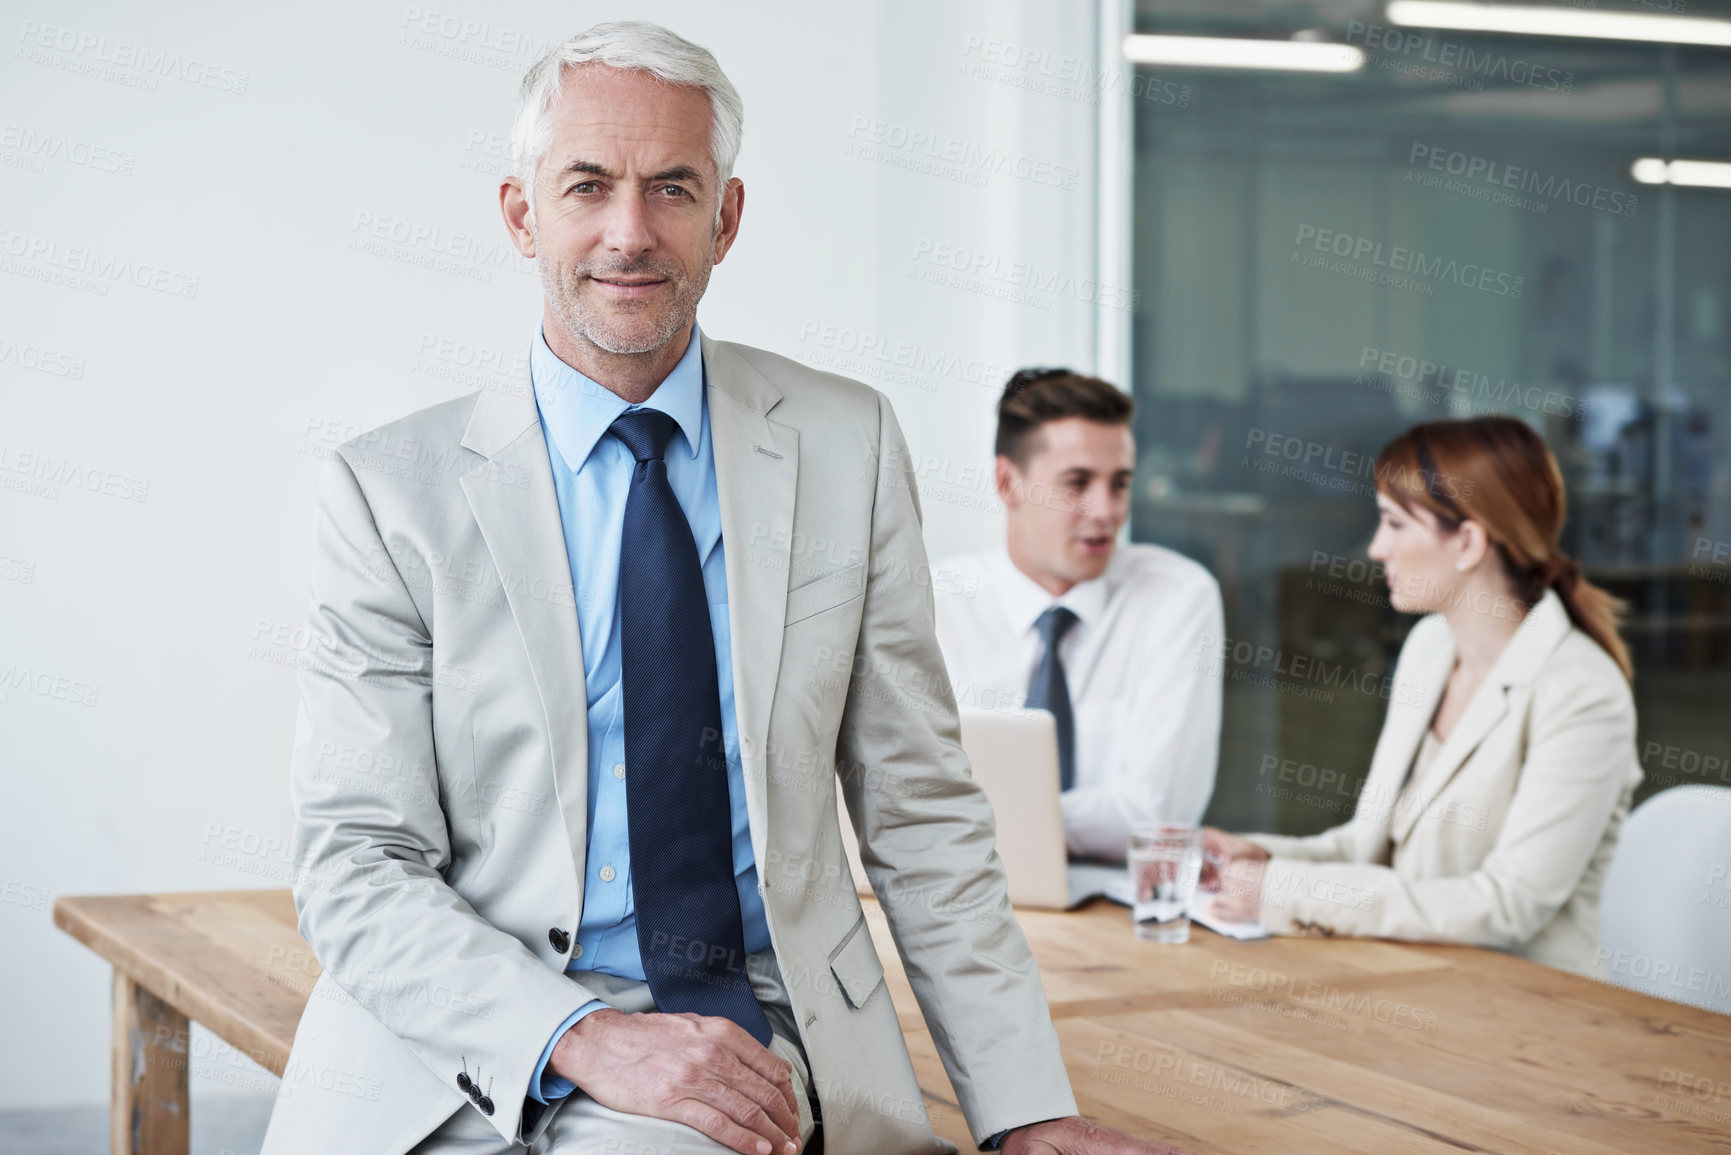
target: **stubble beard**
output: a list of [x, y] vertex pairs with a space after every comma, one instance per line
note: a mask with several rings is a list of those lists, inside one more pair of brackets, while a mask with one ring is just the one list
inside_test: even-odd
[[[588, 343], [607, 353], [624, 355], [650, 353], [663, 347], [690, 324], [709, 280], [712, 262], [705, 258], [688, 278], [674, 265], [645, 259], [618, 265], [603, 266], [580, 263], [564, 267], [543, 259], [536, 261], [545, 296], [562, 325], [573, 338]], [[671, 299], [662, 305], [644, 304], [616, 314], [584, 298], [580, 291], [585, 280], [597, 276], [607, 278], [646, 275], [664, 278], [672, 289]], [[660, 308], [646, 330], [626, 323], [646, 310]]]

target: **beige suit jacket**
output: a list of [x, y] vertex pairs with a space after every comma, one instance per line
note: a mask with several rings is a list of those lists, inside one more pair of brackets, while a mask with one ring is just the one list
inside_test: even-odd
[[1577, 973], [1603, 975], [1598, 950], [1598, 896], [1640, 773], [1635, 744], [1635, 713], [1629, 685], [1606, 651], [1573, 625], [1554, 590], [1532, 608], [1441, 747], [1409, 805], [1400, 805], [1401, 789], [1455, 664], [1453, 635], [1440, 614], [1419, 621], [1404, 644], [1391, 688], [1388, 713], [1352, 821], [1313, 837], [1246, 836], [1272, 853], [1264, 878], [1262, 922], [1277, 933], [1306, 933], [1465, 943], [1496, 948]]
[[[470, 1103], [456, 1077], [478, 1075], [501, 1138], [533, 1141], [558, 1108], [524, 1107], [529, 1078], [552, 1031], [592, 996], [553, 941], [579, 925], [585, 880], [587, 739], [582, 651], [560, 516], [537, 406], [529, 392], [475, 394], [425, 410], [343, 445], [323, 470], [292, 782], [300, 930], [324, 968], [302, 1018], [262, 1155], [344, 1151], [399, 1155]], [[843, 851], [834, 792], [844, 795], [870, 877], [973, 1136], [1076, 1111], [1038, 973], [1009, 904], [988, 801], [971, 777], [933, 625], [933, 603], [909, 452], [890, 405], [878, 391], [771, 354], [702, 338], [725, 558], [737, 721], [752, 840], [775, 954], [802, 1037], [831, 1155], [954, 1150], [934, 1137]]]

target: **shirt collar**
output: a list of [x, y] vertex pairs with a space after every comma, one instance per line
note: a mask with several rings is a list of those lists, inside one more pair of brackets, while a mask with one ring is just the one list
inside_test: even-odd
[[1082, 624], [1098, 622], [1104, 612], [1115, 578], [1114, 572], [1123, 550], [1121, 545], [1115, 549], [1106, 569], [1099, 577], [1078, 583], [1057, 599], [1018, 568], [1010, 557], [1006, 546], [998, 551], [997, 560], [1000, 571], [1000, 590], [1013, 628], [1019, 636], [1033, 630], [1041, 614], [1054, 605], [1062, 605], [1071, 610]]
[[[540, 412], [555, 444], [570, 471], [579, 471], [615, 419], [633, 405], [560, 360], [547, 344], [540, 321], [531, 354], [531, 382]], [[687, 455], [695, 459], [699, 451], [703, 406], [703, 370], [700, 331], [694, 322], [688, 347], [680, 360], [647, 400], [635, 408], [652, 408], [669, 414], [684, 434]]]

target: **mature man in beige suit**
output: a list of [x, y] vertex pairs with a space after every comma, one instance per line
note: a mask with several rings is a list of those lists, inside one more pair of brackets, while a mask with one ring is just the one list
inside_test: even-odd
[[[739, 137], [738, 98], [708, 53], [651, 24], [600, 25], [558, 47], [526, 77], [517, 131], [524, 168], [501, 185], [501, 207], [515, 244], [539, 263], [547, 294], [529, 397], [494, 391], [435, 406], [344, 445], [321, 478], [311, 630], [321, 650], [305, 671], [293, 769], [300, 929], [324, 967], [299, 1029], [263, 1154], [649, 1150], [792, 1155], [818, 1134], [833, 1155], [939, 1151], [843, 853], [833, 792], [842, 790], [873, 885], [974, 1138], [1007, 1151], [1166, 1152], [1078, 1118], [1036, 968], [1009, 906], [988, 803], [970, 777], [934, 631], [918, 505], [904, 440], [888, 402], [872, 388], [697, 333], [695, 305], [739, 231], [744, 187], [730, 175]], [[694, 539], [719, 566], [662, 611], [731, 648], [715, 670], [632, 646], [668, 623], [640, 609], [670, 575], [642, 567], [647, 542], [684, 558]], [[657, 764], [634, 729], [678, 728], [686, 711], [632, 697], [634, 685], [682, 686], [690, 676], [730, 722], [702, 733], [713, 757]], [[592, 555], [617, 544], [619, 563], [599, 595], [620, 600], [598, 631], [620, 630], [622, 655], [579, 628], [594, 596]], [[735, 806], [733, 880], [687, 845], [713, 834], [726, 855], [727, 806]], [[622, 828], [623, 799], [672, 784], [669, 805]], [[621, 717], [634, 753], [600, 774], [590, 753], [617, 740]], [[715, 800], [720, 830], [692, 829], [684, 797]], [[619, 709], [606, 716], [590, 675], [604, 668]], [[596, 864], [602, 844], [630, 857], [628, 869]], [[703, 923], [687, 945], [671, 910]], [[624, 512], [599, 531], [584, 510]], [[736, 960], [760, 925], [769, 945]], [[584, 472], [623, 461], [618, 477]]]

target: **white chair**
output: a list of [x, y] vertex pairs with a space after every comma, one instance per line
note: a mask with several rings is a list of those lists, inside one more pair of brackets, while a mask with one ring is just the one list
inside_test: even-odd
[[1668, 789], [1647, 800], [1628, 817], [1621, 830], [1615, 855], [1605, 880], [1600, 907], [1600, 953], [1613, 983], [1641, 992], [1731, 1015], [1731, 788], [1692, 785]]

